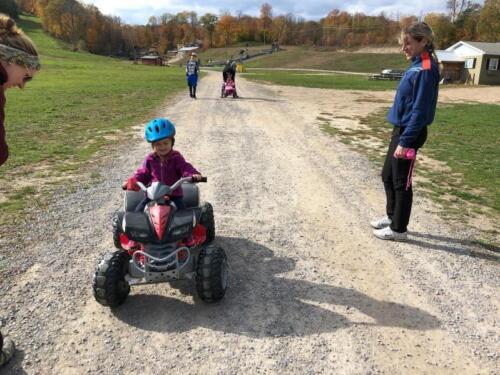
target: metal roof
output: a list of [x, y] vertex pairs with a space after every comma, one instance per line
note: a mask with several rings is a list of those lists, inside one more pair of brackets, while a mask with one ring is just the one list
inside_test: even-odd
[[190, 47], [183, 47], [179, 49], [179, 51], [188, 52], [188, 51], [192, 51], [200, 48], [198, 47], [200, 46], [194, 46]]
[[155, 55], [145, 55], [147, 56], [142, 56], [141, 59], [158, 59], [162, 57]]
[[463, 42], [483, 51], [484, 53], [489, 54], [499, 54], [500, 56], [500, 42], [495, 43], [479, 42]]
[[487, 54], [500, 55], [500, 42], [493, 43], [483, 42], [478, 42], [460, 41], [446, 49], [446, 51], [457, 51], [459, 54], [463, 48], [467, 49], [470, 51], [477, 51], [478, 54]]
[[439, 61], [444, 62], [464, 62], [465, 58], [461, 56], [458, 55], [452, 51], [438, 50], [435, 51]]

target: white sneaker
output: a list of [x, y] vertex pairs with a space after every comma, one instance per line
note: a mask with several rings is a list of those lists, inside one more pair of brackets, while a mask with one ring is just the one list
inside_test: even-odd
[[382, 229], [382, 228], [390, 226], [392, 222], [393, 221], [386, 216], [383, 216], [385, 217], [375, 220], [371, 221], [370, 224], [373, 228], [378, 229]]
[[407, 232], [400, 233], [398, 232], [393, 231], [388, 225], [387, 227], [373, 231], [373, 233], [376, 237], [384, 240], [405, 241], [407, 240]]

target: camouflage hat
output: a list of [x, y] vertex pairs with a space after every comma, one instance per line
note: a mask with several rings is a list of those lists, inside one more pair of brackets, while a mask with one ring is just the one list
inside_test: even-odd
[[19, 49], [14, 48], [0, 43], [0, 60], [10, 63], [14, 63], [25, 67], [29, 69], [40, 70], [41, 66], [38, 57], [25, 52]]

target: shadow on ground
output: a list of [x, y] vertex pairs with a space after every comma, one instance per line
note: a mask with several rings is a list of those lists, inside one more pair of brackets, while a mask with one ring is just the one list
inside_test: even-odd
[[16, 348], [14, 355], [10, 361], [6, 364], [0, 368], [0, 374], [20, 375], [24, 375], [28, 374], [23, 368], [23, 363], [26, 358], [24, 351], [20, 348]]
[[485, 245], [464, 240], [426, 233], [414, 232], [409, 232], [410, 238], [408, 243], [416, 245], [427, 249], [443, 251], [462, 256], [467, 256], [498, 262], [500, 261], [500, 250], [498, 247], [491, 245]]
[[[295, 262], [292, 258], [274, 256], [273, 251], [259, 244], [245, 239], [223, 237], [216, 240], [229, 254], [230, 273], [229, 288], [224, 299], [219, 303], [208, 305], [195, 298], [196, 303], [192, 304], [162, 295], [139, 294], [137, 289], [133, 289], [125, 304], [112, 311], [116, 317], [130, 325], [147, 331], [168, 332], [182, 332], [201, 327], [223, 332], [256, 337], [291, 336], [304, 336], [337, 330], [355, 325], [395, 327], [416, 330], [429, 330], [439, 328], [440, 322], [436, 317], [418, 308], [393, 302], [378, 300], [356, 290], [297, 279], [292, 279], [279, 275], [295, 269]], [[196, 294], [192, 283], [180, 282], [175, 286], [186, 294]], [[166, 286], [166, 295], [171, 290]]]

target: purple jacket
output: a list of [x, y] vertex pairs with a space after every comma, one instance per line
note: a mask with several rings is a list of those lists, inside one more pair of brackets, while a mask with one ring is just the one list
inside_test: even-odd
[[[146, 157], [141, 168], [140, 168], [134, 173], [134, 177], [139, 181], [146, 185], [146, 186], [153, 182], [158, 181], [170, 186], [182, 177], [187, 177], [196, 174], [200, 174], [193, 166], [184, 159], [180, 152], [172, 150], [169, 154], [166, 160], [163, 161], [152, 153]], [[178, 188], [173, 192], [172, 196], [177, 197], [183, 197], [182, 189]]]

